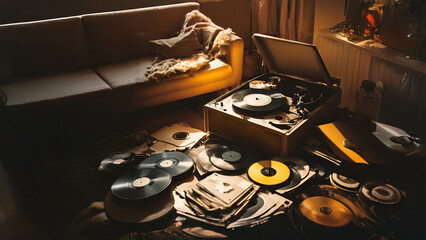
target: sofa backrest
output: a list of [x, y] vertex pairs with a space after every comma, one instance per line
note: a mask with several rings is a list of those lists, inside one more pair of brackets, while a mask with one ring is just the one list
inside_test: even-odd
[[80, 17], [64, 18], [12, 24], [0, 25], [0, 83], [5, 83], [13, 81], [17, 79], [59, 72], [71, 71], [77, 69], [89, 66], [87, 49], [82, 21]]
[[154, 55], [154, 51], [149, 42], [151, 40], [170, 37], [176, 35], [183, 25], [186, 13], [199, 8], [199, 3], [186, 3], [144, 8], [84, 15], [83, 18], [89, 49], [89, 53], [91, 61], [94, 65], [100, 65], [119, 62], [125, 60], [145, 56]]

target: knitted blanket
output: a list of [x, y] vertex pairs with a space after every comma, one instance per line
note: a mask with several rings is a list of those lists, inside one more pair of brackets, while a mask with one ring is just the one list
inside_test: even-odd
[[195, 10], [186, 14], [185, 20], [182, 28], [178, 36], [170, 39], [163, 39], [151, 41], [156, 49], [157, 55], [152, 64], [144, 73], [148, 80], [154, 80], [158, 82], [162, 79], [168, 78], [181, 73], [189, 73], [193, 75], [200, 69], [208, 64], [210, 60], [226, 55], [226, 48], [230, 43], [230, 38], [233, 33], [231, 29], [223, 29], [215, 24], [207, 17], [197, 10]]

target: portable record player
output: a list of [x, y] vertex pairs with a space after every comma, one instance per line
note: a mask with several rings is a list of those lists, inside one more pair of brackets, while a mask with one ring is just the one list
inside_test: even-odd
[[326, 120], [331, 120], [336, 116], [337, 106], [340, 102], [341, 89], [335, 85], [338, 81], [330, 76], [315, 46], [308, 44], [283, 39], [260, 34], [254, 34], [253, 39], [267, 67], [267, 72], [249, 81], [204, 105], [204, 122], [205, 130], [246, 145], [251, 146], [268, 154], [285, 155], [294, 152], [299, 144], [314, 125]]

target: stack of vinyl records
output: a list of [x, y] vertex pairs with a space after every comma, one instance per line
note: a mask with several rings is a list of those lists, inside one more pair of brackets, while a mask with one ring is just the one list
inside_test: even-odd
[[230, 176], [214, 173], [200, 181], [181, 185], [175, 191], [175, 207], [178, 214], [212, 225], [221, 227], [232, 228], [249, 225], [266, 218], [282, 207], [292, 203], [288, 200], [275, 194], [258, 194], [259, 187], [251, 182], [240, 176]]

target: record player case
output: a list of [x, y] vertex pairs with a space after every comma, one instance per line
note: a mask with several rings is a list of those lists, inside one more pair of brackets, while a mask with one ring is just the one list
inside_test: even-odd
[[[331, 78], [315, 46], [298, 42], [282, 39], [260, 34], [254, 34], [253, 38], [267, 68], [267, 72], [249, 81], [204, 105], [204, 130], [254, 148], [270, 155], [287, 155], [296, 152], [298, 146], [312, 129], [314, 125], [332, 120], [336, 117], [337, 107], [340, 102], [341, 90], [336, 84], [339, 80]], [[304, 118], [298, 120], [288, 129], [282, 129], [269, 123], [276, 117], [284, 116], [286, 110], [272, 113], [265, 116], [254, 116], [242, 113], [232, 105], [232, 95], [240, 90], [250, 88], [250, 83], [260, 80], [272, 84], [272, 79], [277, 77], [282, 80], [281, 84], [276, 84], [275, 90], [283, 93], [291, 104], [292, 97], [288, 90], [287, 85], [293, 86], [295, 92], [304, 89], [308, 92], [321, 92], [322, 99], [315, 104]]]

